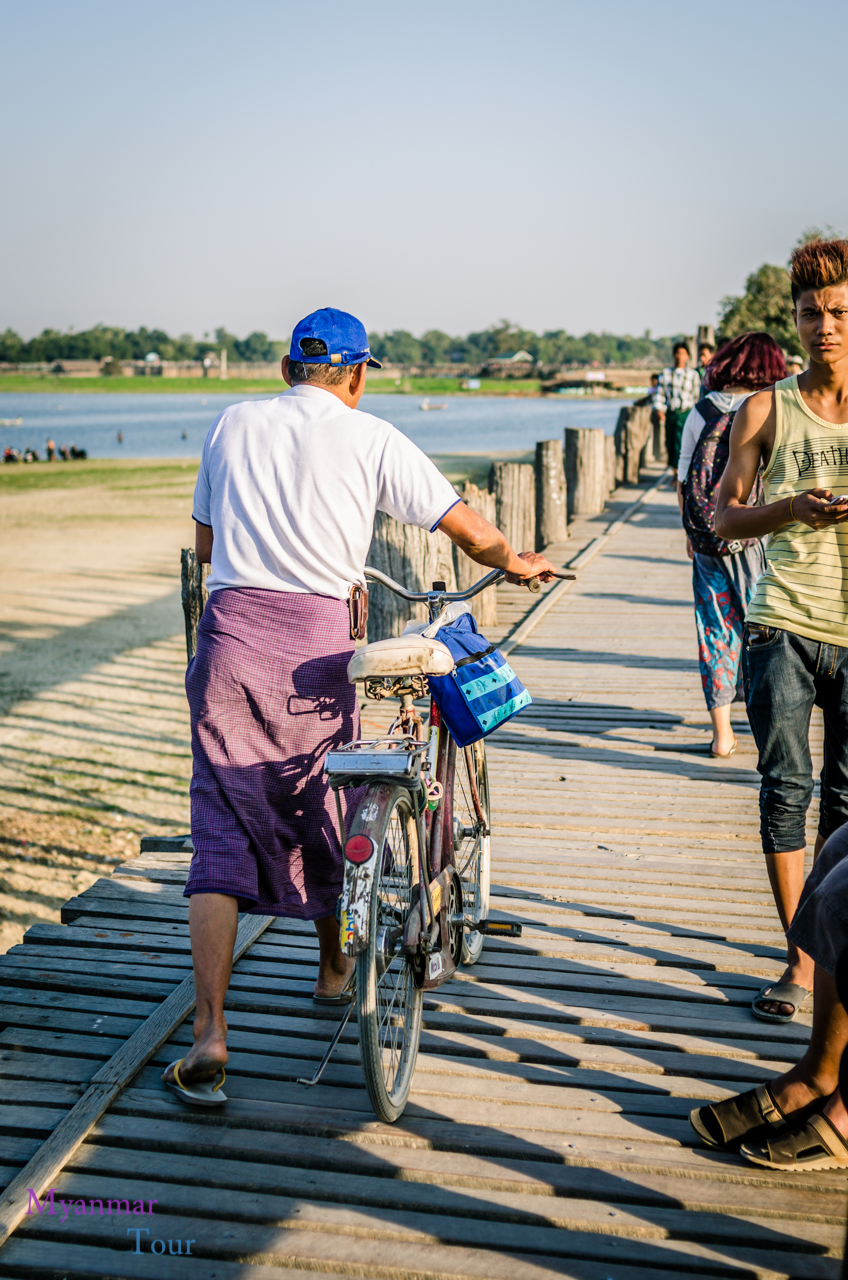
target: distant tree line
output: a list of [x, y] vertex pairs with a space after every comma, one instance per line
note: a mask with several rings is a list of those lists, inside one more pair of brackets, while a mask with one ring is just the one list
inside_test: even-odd
[[[419, 338], [403, 330], [368, 335], [373, 353], [385, 363], [407, 365], [483, 364], [488, 358], [525, 350], [545, 365], [586, 364], [668, 363], [671, 353], [671, 338], [652, 338], [648, 331], [641, 337], [589, 333], [577, 338], [562, 330], [548, 331], [540, 335], [504, 321], [485, 330], [457, 338], [432, 329]], [[173, 338], [162, 330], [142, 328], [132, 331], [100, 324], [89, 330], [62, 333], [49, 328], [27, 342], [10, 328], [0, 335], [0, 361], [12, 363], [49, 363], [60, 359], [115, 360], [141, 360], [154, 351], [163, 361], [199, 360], [225, 346], [230, 362], [276, 362], [288, 349], [288, 342], [274, 341], [258, 330], [241, 339], [219, 327], [212, 338], [196, 340], [189, 333]]]
[[88, 330], [63, 333], [49, 328], [33, 339], [26, 341], [10, 328], [0, 335], [0, 361], [12, 363], [41, 363], [64, 359], [100, 360], [110, 358], [115, 361], [143, 360], [149, 353], [155, 352], [161, 359], [170, 361], [201, 360], [209, 353], [226, 348], [229, 361], [257, 363], [277, 361], [288, 345], [270, 340], [266, 334], [256, 331], [241, 339], [222, 328], [216, 329], [214, 337], [196, 341], [189, 333], [173, 338], [162, 330], [142, 327], [134, 331], [101, 325]]
[[564, 330], [547, 331], [541, 334], [502, 321], [496, 326], [462, 337], [452, 337], [443, 331], [429, 330], [418, 339], [406, 330], [368, 334], [373, 353], [385, 363], [404, 365], [442, 365], [452, 363], [482, 364], [494, 357], [525, 350], [544, 365], [589, 364], [669, 363], [673, 341], [669, 338], [652, 338], [648, 330], [640, 337], [588, 333], [580, 337], [570, 335]]

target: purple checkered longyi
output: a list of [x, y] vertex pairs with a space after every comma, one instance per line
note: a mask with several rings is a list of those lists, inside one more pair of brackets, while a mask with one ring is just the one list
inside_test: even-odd
[[[316, 595], [227, 587], [211, 593], [199, 624], [197, 652], [185, 675], [192, 734], [191, 828], [194, 852], [184, 894], [216, 892], [237, 897], [241, 911], [313, 920], [333, 914], [344, 874], [334, 798], [323, 775], [323, 759], [330, 748], [359, 737], [359, 714], [356, 690], [347, 680], [346, 669], [352, 650], [347, 602]], [[347, 793], [348, 803], [355, 804], [360, 793]]]

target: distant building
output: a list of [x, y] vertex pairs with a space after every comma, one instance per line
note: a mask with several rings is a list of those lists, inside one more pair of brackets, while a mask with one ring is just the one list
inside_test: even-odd
[[489, 358], [481, 371], [485, 375], [502, 378], [525, 378], [531, 375], [535, 362], [533, 356], [524, 349], [514, 353], [503, 353]]
[[487, 362], [490, 365], [501, 365], [527, 363], [534, 364], [534, 357], [524, 349], [517, 352], [509, 354], [505, 353], [494, 357], [490, 357]]
[[50, 368], [51, 373], [69, 376], [86, 377], [99, 376], [101, 372], [101, 360], [61, 359], [53, 362]]

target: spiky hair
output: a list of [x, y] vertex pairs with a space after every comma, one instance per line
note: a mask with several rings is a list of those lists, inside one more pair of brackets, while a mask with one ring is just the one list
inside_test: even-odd
[[797, 301], [803, 291], [848, 283], [848, 240], [819, 240], [810, 241], [796, 248], [792, 254], [790, 264], [790, 277], [793, 302]]

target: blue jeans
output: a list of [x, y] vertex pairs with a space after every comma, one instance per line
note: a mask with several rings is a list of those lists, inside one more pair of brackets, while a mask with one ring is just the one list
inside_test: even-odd
[[848, 820], [848, 649], [804, 638], [789, 631], [755, 623], [745, 623], [743, 661], [748, 717], [759, 753], [761, 834], [764, 853], [786, 852], [806, 847], [805, 820], [813, 793], [812, 761], [809, 745], [809, 726], [813, 705], [822, 707], [824, 723], [824, 761], [821, 773], [819, 832], [825, 839]]

